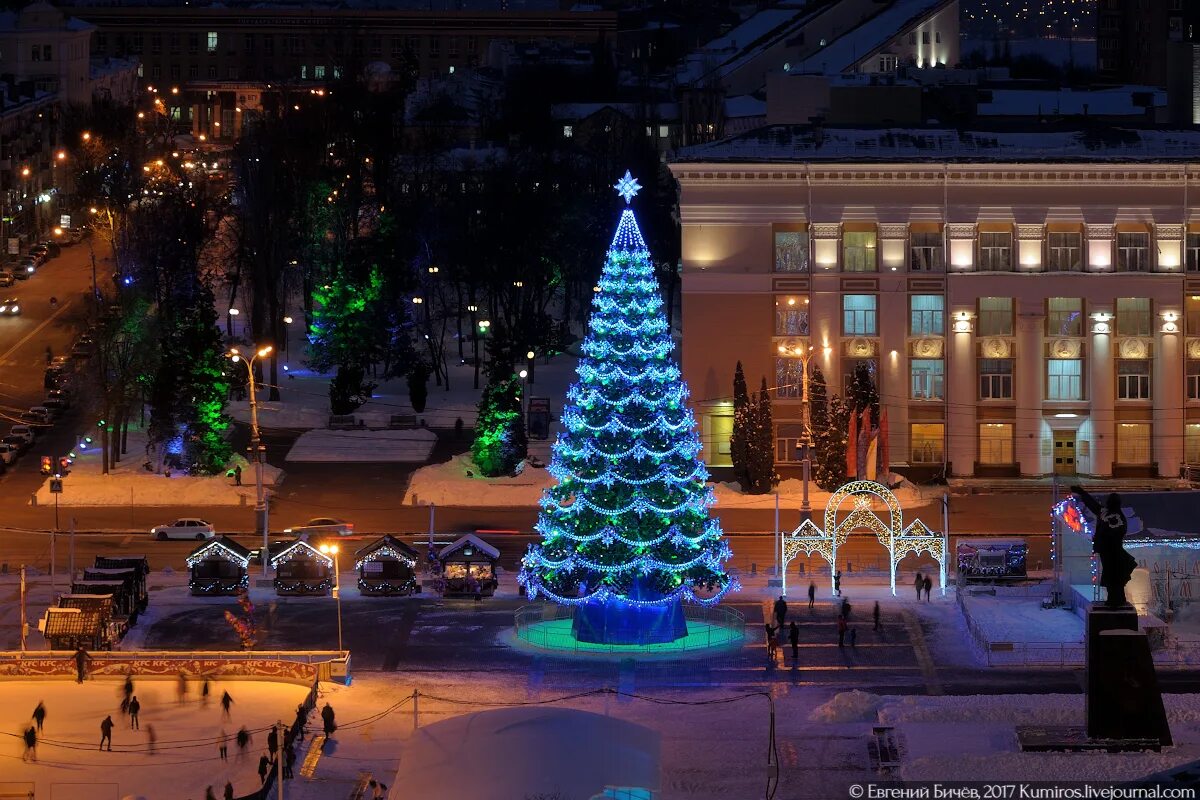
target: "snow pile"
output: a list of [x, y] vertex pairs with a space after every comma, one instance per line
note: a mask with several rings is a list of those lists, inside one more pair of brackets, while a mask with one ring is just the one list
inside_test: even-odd
[[[80, 436], [74, 450], [77, 456], [68, 476], [63, 479], [63, 491], [58, 496], [58, 505], [65, 506], [197, 506], [253, 505], [255, 501], [254, 470], [241, 456], [235, 455], [230, 464], [240, 463], [243, 467], [242, 487], [234, 486], [234, 479], [223, 474], [215, 476], [189, 476], [175, 471], [169, 478], [162, 474], [145, 470], [146, 435], [141, 430], [129, 430], [127, 452], [107, 476], [102, 473], [102, 459], [99, 437], [93, 436], [92, 444], [86, 444]], [[47, 479], [36, 492], [36, 505], [52, 505], [56, 502]], [[281, 481], [282, 470], [264, 464], [264, 485], [271, 486]]]
[[1068, 643], [1082, 643], [1084, 632], [1084, 621], [1072, 612], [1062, 608], [1042, 609], [1040, 600], [1005, 598], [966, 594], [963, 598], [964, 611], [989, 642]]
[[506, 506], [537, 506], [544, 491], [556, 482], [546, 469], [532, 467], [527, 464], [520, 474], [510, 477], [482, 478], [469, 452], [455, 457], [444, 463], [424, 467], [413, 473], [404, 500], [405, 504], [433, 503], [440, 506], [462, 506], [483, 507]]
[[[775, 508], [775, 493], [760, 495], [750, 495], [743, 492], [738, 482], [722, 482], [713, 484], [717, 500], [717, 508]], [[891, 474], [888, 484], [896, 486], [891, 490], [904, 509], [919, 507], [931, 504], [937, 497], [923, 497], [921, 489], [897, 474]], [[803, 498], [803, 481], [799, 479], [789, 479], [780, 482], [776, 487], [781, 507], [794, 508], [801, 506]], [[809, 504], [815, 509], [823, 509], [832, 494], [820, 489], [810, 480], [809, 489]], [[924, 520], [932, 530], [940, 527], [940, 509], [933, 508], [928, 513], [929, 519]], [[911, 519], [906, 519], [906, 524], [916, 518], [914, 514]]]
[[438, 436], [426, 427], [410, 430], [311, 430], [301, 435], [286, 456], [288, 462], [393, 462], [420, 463], [428, 460]]
[[828, 723], [866, 722], [875, 720], [882, 700], [880, 696], [858, 690], [839, 693], [825, 703], [812, 710], [808, 716], [809, 722]]

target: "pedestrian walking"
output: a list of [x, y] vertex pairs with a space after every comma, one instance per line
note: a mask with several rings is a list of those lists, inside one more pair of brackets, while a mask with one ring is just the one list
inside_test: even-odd
[[848, 620], [850, 618], [851, 610], [851, 605], [847, 597], [846, 599], [843, 600], [841, 611], [841, 615]]
[[234, 472], [235, 486], [242, 486], [242, 469], [240, 465], [241, 464], [235, 465]]
[[104, 750], [106, 741], [108, 745], [107, 749], [111, 752], [111, 736], [114, 725], [111, 715], [107, 715], [100, 725], [102, 736], [99, 749]]
[[188, 685], [186, 673], [181, 670], [178, 675], [177, 686], [177, 695], [180, 704], [185, 703], [188, 690]]
[[216, 800], [215, 793], [214, 795], [213, 787], [210, 785], [206, 787], [205, 794], [205, 800]]
[[92, 658], [83, 647], [79, 647], [73, 656], [76, 668], [77, 679], [77, 683], [81, 683], [85, 680], [87, 673], [87, 666], [92, 660]]
[[156, 733], [153, 725], [149, 723], [147, 727], [148, 753], [151, 755], [155, 754], [156, 738]]
[[921, 600], [921, 595], [924, 584], [923, 575], [919, 572], [917, 572], [914, 581], [914, 586], [916, 590], [918, 602]]
[[297, 706], [296, 718], [292, 729], [296, 732], [296, 737], [302, 741], [305, 737], [306, 733], [307, 717], [308, 712], [302, 703]]
[[768, 659], [769, 663], [774, 664], [777, 660], [778, 643], [777, 634], [778, 629], [770, 625], [770, 623], [764, 623]]
[[132, 699], [129, 705], [129, 711], [131, 726], [132, 729], [140, 729], [139, 721], [140, 703], [135, 695]]
[[857, 631], [855, 627], [849, 627], [847, 634], [848, 643], [852, 649], [856, 646], [857, 635]]
[[808, 589], [808, 607], [811, 612], [814, 608], [816, 589], [816, 585], [811, 580]]
[[792, 651], [793, 665], [794, 667], [798, 662], [799, 629], [795, 621], [792, 621], [789, 627], [788, 636]]
[[879, 602], [876, 600], [874, 604], [872, 616], [873, 616], [873, 630], [876, 631], [880, 630], [881, 611]]
[[209, 701], [210, 691], [210, 682], [206, 676], [203, 680], [201, 688], [201, 698], [202, 706], [206, 707]]
[[321, 715], [323, 722], [323, 731], [327, 739], [336, 731], [335, 713], [328, 701], [321, 711]]
[[260, 777], [260, 783], [265, 784], [266, 777], [269, 771], [269, 767], [270, 763], [267, 755], [265, 753], [260, 756], [258, 768], [258, 773]]
[[37, 731], [32, 724], [24, 731], [23, 736], [24, 746], [23, 761], [29, 761], [36, 762]]
[[222, 761], [227, 761], [228, 745], [229, 738], [225, 729], [222, 729], [219, 741], [219, 756]]
[[38, 705], [35, 708], [32, 717], [36, 725], [36, 732], [40, 734], [43, 730], [43, 726], [46, 715], [46, 711], [43, 701], [39, 701]]
[[833, 588], [835, 596], [840, 596], [841, 590], [841, 584], [842, 574], [839, 569], [833, 576]]
[[236, 734], [236, 741], [239, 752], [239, 759], [243, 756], [245, 750], [252, 738], [251, 734], [246, 729], [243, 725]]
[[923, 582], [923, 586], [925, 594], [926, 602], [932, 602], [930, 597], [932, 588], [932, 581], [930, 577], [926, 576]]
[[226, 720], [231, 718], [230, 707], [234, 701], [228, 691], [224, 691], [220, 702], [223, 712], [223, 716]]
[[786, 619], [788, 608], [786, 601], [782, 594], [774, 603], [774, 615], [777, 622], [777, 627], [781, 629], [786, 626]]
[[235, 800], [233, 787], [231, 782], [227, 781], [224, 790], [224, 795], [223, 800]]
[[284, 761], [284, 772], [283, 777], [286, 779], [291, 779], [294, 777], [293, 772], [293, 768], [296, 757], [294, 748], [289, 743], [284, 749], [283, 753]]
[[838, 648], [844, 647], [846, 633], [847, 631], [847, 624], [844, 616], [839, 616], [837, 622]]
[[279, 746], [277, 729], [278, 728], [272, 727], [269, 732], [267, 738], [267, 744], [268, 752], [273, 759]]

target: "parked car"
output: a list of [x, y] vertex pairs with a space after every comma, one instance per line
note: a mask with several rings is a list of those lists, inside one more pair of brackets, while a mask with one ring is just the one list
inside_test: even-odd
[[70, 353], [71, 358], [75, 360], [80, 360], [88, 358], [92, 353], [90, 342], [78, 341], [72, 347]]
[[29, 441], [23, 436], [11, 434], [0, 437], [0, 444], [10, 445], [16, 448], [18, 454], [23, 454], [33, 443]]
[[23, 424], [15, 424], [10, 427], [9, 436], [4, 438], [6, 442], [9, 437], [19, 437], [21, 441], [28, 445], [32, 445], [36, 438], [36, 433], [30, 426]]
[[[46, 401], [52, 400], [62, 404], [64, 408], [70, 408], [70, 393], [64, 389], [51, 389], [46, 392]], [[50, 407], [48, 403], [44, 402], [43, 405]]]
[[43, 402], [43, 406], [48, 409], [55, 418], [61, 417], [65, 413], [69, 406], [69, 404], [65, 399], [52, 397], [47, 397]]
[[5, 288], [13, 286], [16, 280], [16, 278], [12, 270], [5, 269], [0, 271], [0, 288]]
[[335, 518], [314, 518], [309, 520], [304, 525], [284, 529], [283, 533], [298, 536], [325, 534], [329, 535], [346, 536], [353, 534], [354, 524]]
[[21, 454], [21, 450], [14, 444], [0, 442], [0, 461], [7, 465], [15, 462]]
[[161, 541], [169, 539], [194, 539], [201, 540], [215, 537], [215, 528], [209, 523], [199, 518], [181, 518], [171, 523], [157, 526], [150, 530], [151, 535]]
[[48, 424], [54, 422], [61, 415], [61, 411], [43, 404], [29, 408], [29, 413], [43, 416]]
[[43, 407], [34, 407], [20, 414], [19, 417], [23, 422], [35, 428], [42, 427], [47, 427], [53, 424], [53, 420], [49, 411]]
[[23, 257], [20, 261], [14, 274], [14, 277], [19, 280], [26, 280], [36, 272], [38, 265], [37, 260], [32, 257]]
[[53, 240], [46, 240], [36, 245], [36, 247], [45, 249], [49, 257], [52, 258], [59, 256], [61, 253], [61, 247], [59, 243]]

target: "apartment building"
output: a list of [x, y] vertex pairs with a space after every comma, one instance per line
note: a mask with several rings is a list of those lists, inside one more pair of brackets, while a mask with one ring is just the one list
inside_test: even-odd
[[773, 126], [682, 152], [671, 167], [681, 187], [683, 368], [702, 427], [705, 460], [716, 468], [729, 464], [732, 376], [739, 359], [752, 385], [763, 375], [774, 388], [777, 462], [785, 475], [800, 460], [802, 354], [811, 351], [833, 392], [841, 392], [856, 364], [865, 363], [874, 374], [888, 417], [892, 469], [918, 477], [1083, 475], [1097, 477], [1174, 477], [1185, 464], [1200, 464], [1200, 196], [1195, 187], [1200, 168], [1189, 162], [1200, 142], [1196, 131], [1080, 130], [998, 132], [939, 129], [844, 129]]

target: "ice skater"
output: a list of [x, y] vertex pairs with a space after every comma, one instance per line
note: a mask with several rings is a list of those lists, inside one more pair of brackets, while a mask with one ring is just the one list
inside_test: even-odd
[[769, 663], [774, 664], [777, 660], [778, 644], [777, 633], [778, 629], [774, 627], [769, 623], [764, 623], [768, 660]]
[[835, 596], [840, 596], [841, 592], [841, 584], [842, 574], [840, 570], [839, 570], [833, 574], [833, 591]]
[[29, 761], [36, 762], [37, 732], [32, 724], [24, 731], [23, 736], [24, 746], [23, 761]]
[[222, 761], [227, 761], [228, 751], [228, 744], [229, 738], [225, 729], [222, 729], [219, 741], [219, 756]]
[[183, 704], [186, 700], [188, 689], [188, 683], [186, 674], [181, 670], [178, 675], [177, 686], [177, 694], [178, 702]]
[[130, 719], [131, 728], [136, 730], [140, 728], [139, 720], [139, 716], [141, 705], [135, 694], [130, 702], [128, 707]]
[[260, 777], [260, 783], [265, 785], [266, 777], [269, 771], [269, 758], [264, 752], [260, 757], [258, 768], [258, 773]]
[[92, 658], [83, 647], [79, 647], [73, 656], [76, 668], [77, 683], [82, 683], [85, 679], [87, 675], [87, 666], [92, 660]]
[[100, 750], [104, 750], [107, 741], [107, 750], [111, 752], [112, 732], [114, 724], [110, 714], [100, 723], [100, 728], [102, 733], [102, 737], [100, 743]]
[[239, 759], [243, 756], [247, 746], [250, 743], [252, 736], [243, 725], [236, 734], [236, 741], [238, 748], [238, 755]]
[[36, 731], [40, 734], [43, 729], [44, 722], [46, 715], [46, 710], [43, 701], [39, 701], [33, 712], [32, 717], [36, 725]]
[[857, 636], [857, 631], [855, 627], [850, 627], [847, 632], [847, 639], [850, 647], [853, 648], [856, 646]]
[[226, 719], [231, 719], [230, 708], [234, 701], [228, 691], [224, 691], [220, 702], [223, 712], [223, 717]]
[[151, 756], [155, 754], [156, 739], [156, 733], [153, 724], [148, 724], [147, 728], [148, 752]]

